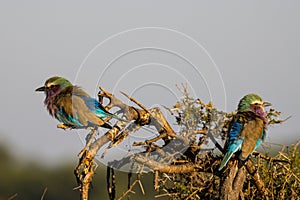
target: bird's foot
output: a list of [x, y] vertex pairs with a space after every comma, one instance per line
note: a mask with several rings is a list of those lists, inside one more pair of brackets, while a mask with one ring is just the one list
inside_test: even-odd
[[58, 128], [65, 130], [68, 129], [72, 129], [72, 127], [70, 126], [68, 126], [64, 124], [58, 124], [57, 127]]

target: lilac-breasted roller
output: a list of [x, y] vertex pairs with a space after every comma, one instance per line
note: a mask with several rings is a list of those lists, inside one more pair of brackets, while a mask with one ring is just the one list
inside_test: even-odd
[[55, 76], [48, 79], [42, 87], [36, 89], [35, 91], [43, 91], [46, 96], [44, 102], [51, 116], [55, 117], [59, 121], [63, 123], [58, 125], [59, 128], [78, 128], [97, 127], [102, 126], [100, 127], [111, 128], [109, 124], [104, 121], [104, 118], [111, 117], [121, 120], [120, 118], [106, 111], [104, 107], [95, 99], [89, 96], [84, 90], [77, 86], [72, 85], [71, 82], [64, 78]]
[[219, 171], [225, 166], [232, 156], [235, 153], [242, 162], [246, 162], [251, 154], [260, 144], [265, 139], [268, 122], [267, 115], [264, 109], [264, 107], [272, 105], [270, 103], [264, 102], [261, 97], [255, 94], [248, 94], [241, 99], [238, 105], [237, 114], [233, 118], [231, 122], [229, 127], [228, 138], [225, 144], [224, 150], [225, 148], [226, 153], [219, 167]]

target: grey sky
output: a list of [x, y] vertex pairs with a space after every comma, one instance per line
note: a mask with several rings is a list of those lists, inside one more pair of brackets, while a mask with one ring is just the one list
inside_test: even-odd
[[[53, 75], [63, 76], [80, 85], [92, 95], [96, 95], [99, 84], [103, 86], [125, 100], [117, 91], [121, 90], [130, 93], [149, 107], [160, 103], [171, 107], [178, 97], [175, 85], [188, 81], [193, 95], [207, 101], [212, 99], [218, 107], [227, 111], [234, 110], [240, 98], [250, 92], [258, 93], [267, 101], [272, 102], [275, 108], [283, 112], [283, 117], [294, 116], [283, 125], [270, 128], [267, 141], [279, 143], [283, 142], [288, 143], [300, 138], [298, 124], [299, 118], [299, 103], [300, 68], [299, 53], [300, 17], [298, 1], [251, 1], [247, 2], [229, 1], [216, 3], [209, 1], [191, 1], [187, 2], [161, 1], [121, 1], [115, 4], [111, 2], [55, 1], [44, 2], [38, 1], [1, 1], [0, 12], [0, 61], [1, 67], [0, 84], [2, 96], [0, 107], [1, 115], [0, 139], [8, 143], [15, 154], [25, 158], [40, 159], [42, 163], [58, 162], [66, 158], [75, 159], [82, 145], [76, 131], [63, 131], [56, 128], [57, 121], [48, 115], [43, 105], [44, 95], [33, 92], [35, 88], [42, 85], [47, 78]], [[93, 48], [113, 35], [131, 29], [137, 30], [126, 32], [110, 39], [91, 52]], [[210, 60], [207, 51], [216, 65]], [[199, 47], [193, 40], [200, 44], [203, 48]], [[223, 79], [225, 92], [222, 84]]]

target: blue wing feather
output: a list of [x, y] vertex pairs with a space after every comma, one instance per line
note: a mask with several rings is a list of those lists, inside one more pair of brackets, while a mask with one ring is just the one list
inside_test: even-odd
[[83, 126], [80, 122], [78, 118], [78, 115], [77, 114], [73, 117], [69, 114], [66, 113], [63, 108], [60, 108], [60, 109], [56, 114], [57, 119], [63, 123], [66, 124], [74, 126]]
[[225, 144], [225, 150], [227, 150], [229, 148], [230, 144], [231, 144], [237, 139], [241, 132], [243, 128], [243, 123], [238, 120], [231, 126], [230, 131], [228, 135], [228, 138]]
[[123, 121], [127, 121], [111, 113], [107, 112], [103, 106], [95, 99], [90, 97], [81, 97], [85, 102], [88, 108], [96, 115], [101, 118], [112, 117], [119, 120]]
[[110, 116], [113, 114], [108, 113], [103, 107], [96, 99], [89, 97], [81, 97], [84, 101], [89, 109], [96, 115], [101, 118], [105, 118]]
[[231, 126], [228, 136], [228, 138], [225, 144], [225, 150], [227, 151], [219, 167], [219, 170], [221, 170], [227, 163], [230, 159], [234, 153], [241, 149], [243, 141], [244, 141], [244, 137], [240, 137], [240, 134], [243, 128], [243, 123], [238, 120]]
[[234, 153], [241, 149], [243, 141], [244, 141], [244, 137], [240, 137], [242, 138], [237, 139], [230, 145], [228, 150], [225, 155], [218, 169], [218, 170], [222, 170], [222, 169], [228, 162]]

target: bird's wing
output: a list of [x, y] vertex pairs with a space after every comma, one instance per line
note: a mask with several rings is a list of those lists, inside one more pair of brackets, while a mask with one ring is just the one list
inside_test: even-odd
[[88, 108], [96, 115], [101, 118], [105, 118], [110, 117], [123, 121], [127, 121], [107, 111], [106, 110], [101, 103], [94, 98], [90, 97], [84, 90], [77, 86], [73, 86], [73, 92], [72, 90], [73, 95], [78, 96], [83, 99]]
[[89, 97], [82, 97], [82, 98], [85, 102], [89, 109], [96, 115], [101, 118], [105, 118], [109, 117], [114, 118], [121, 121], [128, 121], [124, 119], [119, 117], [118, 116], [111, 113], [105, 110], [105, 109], [96, 99]]
[[244, 127], [241, 133], [241, 136], [245, 138], [245, 139], [242, 145], [240, 157], [241, 160], [245, 160], [248, 159], [249, 155], [258, 147], [261, 142], [261, 140], [263, 136], [264, 127], [264, 123], [262, 119], [258, 117], [256, 117], [246, 122], [248, 123], [245, 123]]
[[57, 98], [56, 103], [58, 107], [61, 118], [63, 118], [62, 122], [76, 126], [86, 126], [93, 125], [102, 126], [105, 122], [97, 116], [94, 112], [90, 110], [85, 101], [80, 97], [76, 95], [72, 95], [68, 94], [70, 95], [59, 96], [61, 97]]
[[88, 108], [99, 117], [101, 118], [112, 117], [113, 117], [113, 114], [110, 113], [106, 111], [104, 107], [95, 99], [90, 97], [81, 97], [84, 101]]
[[226, 140], [225, 148], [227, 151], [219, 167], [219, 170], [221, 170], [227, 163], [230, 159], [234, 153], [241, 149], [243, 141], [244, 141], [244, 137], [241, 137], [240, 134], [243, 129], [243, 123], [237, 118], [238, 119], [234, 119], [234, 122], [230, 129], [230, 130], [227, 141]]
[[239, 116], [237, 116], [232, 120], [231, 125], [229, 129], [228, 139], [226, 141], [225, 146], [225, 150], [228, 150], [229, 146], [236, 140], [237, 140], [243, 128], [244, 123], [239, 118]]

